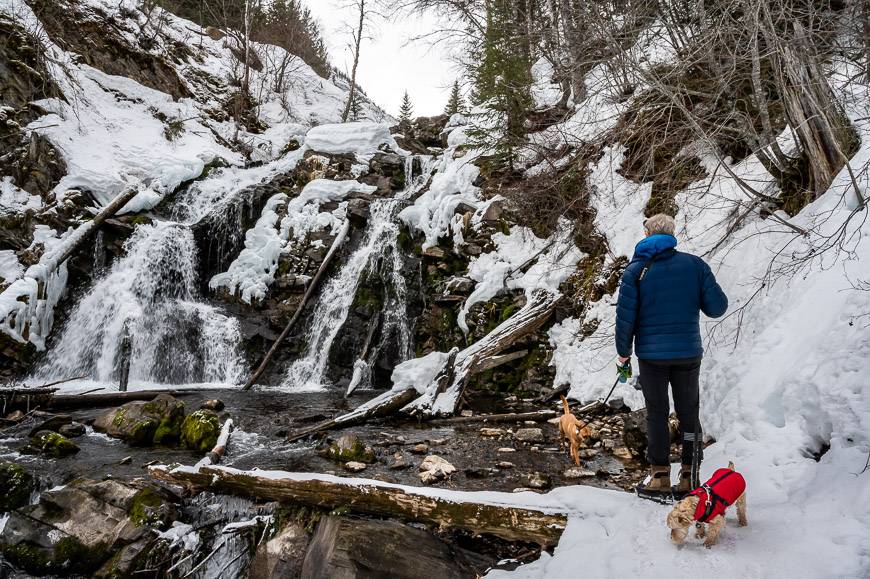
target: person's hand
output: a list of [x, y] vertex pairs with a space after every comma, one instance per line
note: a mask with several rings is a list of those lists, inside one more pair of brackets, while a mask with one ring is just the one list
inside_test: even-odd
[[624, 366], [630, 359], [630, 357], [624, 357], [618, 356], [618, 361], [620, 365]]

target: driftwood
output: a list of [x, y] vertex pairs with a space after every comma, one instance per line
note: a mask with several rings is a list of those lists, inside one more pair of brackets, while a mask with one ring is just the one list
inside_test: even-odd
[[543, 410], [523, 413], [483, 414], [468, 416], [463, 416], [432, 420], [428, 423], [434, 426], [474, 423], [503, 423], [532, 421], [541, 422], [549, 420], [558, 416], [560, 412], [553, 410]]
[[363, 369], [367, 364], [366, 360], [369, 354], [370, 347], [375, 333], [379, 325], [380, 320], [380, 316], [376, 316], [370, 325], [364, 342], [362, 350], [354, 366], [354, 371], [345, 396], [349, 396], [356, 388], [362, 380], [362, 375]]
[[198, 491], [203, 490], [328, 509], [344, 508], [356, 513], [384, 517], [395, 517], [406, 521], [422, 523], [440, 528], [467, 531], [477, 534], [488, 534], [510, 541], [532, 542], [547, 547], [555, 545], [566, 527], [567, 519], [566, 515], [518, 507], [464, 501], [448, 497], [440, 497], [426, 489], [416, 490], [382, 483], [299, 473], [267, 473], [259, 471], [244, 471], [223, 467], [206, 467], [199, 469], [178, 469], [170, 470], [166, 467], [151, 467], [150, 472], [155, 478]]
[[372, 418], [385, 416], [398, 410], [419, 417], [432, 418], [439, 415], [452, 414], [469, 378], [473, 375], [511, 360], [511, 354], [500, 355], [520, 338], [537, 329], [546, 322], [561, 299], [561, 295], [547, 292], [536, 292], [525, 306], [476, 343], [461, 351], [457, 348], [452, 349], [444, 366], [432, 381], [423, 395], [418, 396], [416, 389], [394, 390], [386, 392], [349, 413], [290, 434], [288, 441], [293, 442], [314, 434], [337, 428], [358, 424]]
[[0, 414], [4, 415], [14, 410], [21, 410], [26, 413], [36, 408], [45, 406], [48, 401], [50, 401], [57, 389], [44, 387], [42, 388], [6, 388], [0, 389]]
[[65, 395], [54, 395], [46, 402], [45, 407], [55, 409], [91, 408], [120, 405], [132, 401], [150, 401], [160, 394], [166, 394], [176, 397], [197, 394], [197, 390], [141, 390], [143, 391], [114, 392], [82, 396], [77, 394]]
[[331, 262], [338, 249], [343, 243], [348, 233], [350, 226], [350, 219], [345, 219], [343, 226], [330, 248], [313, 279], [306, 289], [301, 302], [291, 318], [266, 355], [259, 366], [244, 385], [243, 390], [247, 391], [252, 387], [263, 373], [280, 345], [295, 325], [314, 291], [318, 286], [327, 268]]

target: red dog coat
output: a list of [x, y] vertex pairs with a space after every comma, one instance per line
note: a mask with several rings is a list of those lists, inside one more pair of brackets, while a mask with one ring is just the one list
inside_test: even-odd
[[700, 499], [694, 516], [694, 520], [706, 523], [719, 515], [724, 515], [726, 508], [735, 502], [745, 491], [746, 485], [744, 478], [738, 473], [725, 467], [717, 470], [708, 481], [690, 493]]

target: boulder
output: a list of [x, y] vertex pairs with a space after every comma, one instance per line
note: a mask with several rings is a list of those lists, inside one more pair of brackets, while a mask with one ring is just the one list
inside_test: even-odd
[[454, 466], [443, 458], [436, 455], [428, 455], [422, 462], [419, 468], [420, 473], [419, 475], [422, 482], [428, 484], [446, 478], [456, 470]]
[[347, 217], [355, 227], [361, 228], [365, 226], [368, 220], [370, 213], [370, 202], [359, 198], [349, 199], [346, 210]]
[[344, 468], [348, 471], [354, 473], [362, 472], [367, 466], [364, 462], [350, 461], [344, 464]]
[[0, 463], [0, 488], [4, 489], [0, 497], [0, 512], [8, 512], [28, 504], [32, 493], [35, 489], [36, 485], [32, 475], [25, 470], [22, 466], [14, 463], [4, 461]]
[[149, 487], [139, 488], [115, 480], [95, 481], [80, 479], [68, 485], [43, 492], [38, 504], [25, 506], [11, 512], [8, 520], [0, 535], [0, 549], [8, 561], [33, 574], [47, 573], [89, 575], [101, 566], [117, 548], [146, 537], [147, 516], [136, 518], [136, 513], [143, 514], [159, 501], [168, 518], [176, 514], [170, 497], [161, 491]]
[[147, 446], [153, 444], [172, 444], [180, 439], [182, 422], [184, 421], [184, 403], [167, 394], [161, 394], [148, 402], [139, 401], [126, 403], [120, 407], [108, 411], [97, 418], [93, 425], [94, 430], [125, 441], [134, 446]]
[[369, 446], [365, 445], [357, 436], [350, 434], [345, 434], [340, 437], [327, 448], [325, 452], [326, 457], [336, 461], [344, 463], [352, 461], [354, 462], [371, 463], [375, 462], [376, 458], [373, 449]]
[[58, 433], [68, 438], [72, 438], [79, 437], [85, 434], [86, 430], [85, 426], [80, 423], [75, 422], [70, 424], [66, 424], [62, 426], [58, 429]]
[[544, 442], [544, 435], [542, 429], [538, 428], [521, 428], [516, 431], [514, 435], [515, 439], [522, 442], [533, 443], [537, 443]]
[[219, 399], [211, 399], [203, 402], [199, 408], [209, 410], [216, 412], [220, 412], [225, 408], [225, 404]]
[[418, 579], [426, 577], [436, 577], [440, 579], [456, 579], [475, 576], [484, 569], [474, 569], [459, 552], [455, 552], [429, 532], [393, 521], [359, 519], [348, 517], [327, 516], [321, 520], [305, 556], [300, 577], [304, 579], [371, 579], [375, 577], [382, 579]]
[[32, 427], [29, 434], [31, 437], [42, 431], [47, 431], [60, 432], [61, 428], [72, 423], [71, 415], [61, 414], [52, 415], [48, 413], [39, 412], [38, 414], [35, 414], [36, 421], [35, 426]]
[[181, 425], [181, 443], [185, 448], [201, 452], [209, 452], [215, 445], [220, 432], [220, 423], [218, 417], [213, 411], [202, 409], [194, 412], [186, 417]]
[[292, 520], [270, 540], [260, 544], [255, 553], [250, 566], [248, 577], [252, 579], [279, 579], [287, 577], [299, 577], [309, 542], [309, 536], [302, 524]]
[[526, 487], [534, 489], [546, 489], [552, 486], [552, 481], [549, 475], [537, 472], [526, 475], [525, 479]]
[[46, 430], [38, 432], [32, 437], [29, 444], [20, 451], [26, 454], [39, 454], [49, 456], [56, 458], [61, 458], [73, 455], [79, 452], [80, 448], [65, 437], [58, 433]]
[[623, 443], [633, 454], [645, 458], [648, 443], [647, 430], [647, 412], [645, 408], [630, 413], [625, 417], [623, 429]]

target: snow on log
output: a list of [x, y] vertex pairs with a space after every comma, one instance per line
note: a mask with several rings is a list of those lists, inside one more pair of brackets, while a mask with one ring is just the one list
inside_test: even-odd
[[138, 189], [129, 189], [119, 194], [90, 220], [83, 223], [60, 241], [51, 247], [41, 258], [39, 262], [29, 267], [22, 277], [16, 280], [0, 294], [0, 330], [19, 342], [23, 343], [30, 342], [40, 351], [45, 349], [45, 339], [51, 331], [53, 323], [53, 311], [65, 288], [67, 276], [66, 261], [92, 233], [107, 219], [113, 216], [138, 194]]
[[342, 478], [328, 475], [274, 471], [244, 471], [227, 467], [205, 467], [201, 468], [154, 466], [149, 469], [151, 475], [160, 480], [198, 491], [204, 490], [264, 500], [300, 504], [326, 509], [345, 508], [356, 513], [375, 516], [396, 518], [436, 526], [441, 529], [451, 529], [491, 535], [510, 541], [532, 542], [547, 547], [555, 545], [566, 527], [567, 518], [564, 514], [491, 502], [473, 502], [474, 494], [426, 488], [416, 488], [362, 479]]
[[522, 337], [538, 329], [546, 322], [561, 299], [561, 294], [536, 290], [523, 308], [478, 341], [447, 360], [435, 379], [426, 385], [422, 395], [402, 410], [412, 415], [435, 416], [452, 414], [470, 376], [498, 364], [501, 360], [499, 355]]

